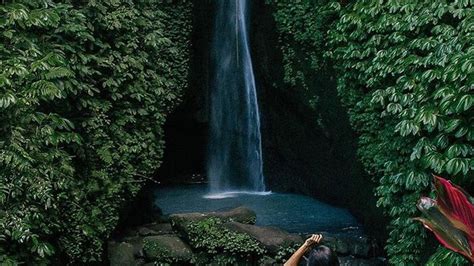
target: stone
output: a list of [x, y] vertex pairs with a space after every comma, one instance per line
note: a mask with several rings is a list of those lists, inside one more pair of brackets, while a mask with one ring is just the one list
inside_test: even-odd
[[143, 248], [143, 237], [135, 237], [131, 238], [127, 238], [126, 242], [133, 246], [133, 252], [134, 256], [140, 258], [144, 257]]
[[352, 242], [350, 253], [355, 256], [362, 257], [369, 257], [369, 253], [371, 249], [371, 245], [367, 239], [363, 237], [360, 237]]
[[138, 236], [138, 232], [137, 228], [131, 228], [133, 229], [129, 229], [124, 233], [119, 236], [122, 236], [120, 237], [124, 239], [128, 238], [132, 238]]
[[109, 242], [108, 245], [108, 255], [109, 261], [111, 266], [130, 266], [137, 265], [134, 256], [134, 249], [132, 245], [128, 243], [123, 243]]
[[303, 243], [303, 239], [299, 236], [294, 234], [291, 234], [285, 231], [275, 227], [265, 226], [259, 226], [234, 222], [229, 222], [225, 224], [224, 223], [224, 227], [232, 231], [248, 234], [262, 244], [265, 248], [271, 254], [276, 254], [281, 247], [285, 247], [290, 245], [299, 244]]
[[193, 254], [189, 246], [185, 243], [178, 237], [175, 235], [158, 235], [156, 236], [148, 236], [143, 239], [144, 246], [143, 247], [145, 257], [149, 260], [159, 261], [164, 259], [171, 258], [175, 260], [182, 261], [188, 261], [192, 258]]
[[138, 234], [141, 236], [148, 236], [157, 235], [159, 234], [155, 231], [146, 227], [140, 227], [138, 230]]
[[179, 232], [186, 234], [186, 225], [192, 222], [195, 222], [211, 218], [216, 218], [220, 219], [224, 221], [233, 221], [245, 224], [254, 224], [256, 220], [256, 213], [253, 211], [245, 207], [240, 207], [227, 211], [206, 212], [202, 213], [195, 212], [193, 213], [188, 213], [174, 214], [170, 215], [171, 224], [174, 229]]
[[196, 212], [192, 213], [187, 213], [175, 214], [169, 215], [173, 226], [179, 225], [188, 222], [198, 221], [203, 220], [209, 218], [218, 218], [227, 221], [232, 221], [247, 224], [254, 224], [256, 220], [256, 213], [250, 209], [245, 207], [240, 207], [227, 211], [208, 212], [200, 213]]
[[259, 265], [264, 266], [270, 266], [277, 265], [277, 261], [273, 258], [268, 256], [264, 256], [259, 262]]
[[359, 258], [352, 256], [347, 256], [345, 257], [339, 257], [340, 266], [383, 266], [388, 265], [388, 263], [386, 259], [377, 257], [378, 258], [373, 258], [367, 259]]
[[152, 224], [147, 224], [143, 226], [155, 232], [157, 234], [155, 235], [160, 235], [173, 234], [173, 230], [171, 224], [169, 223], [150, 223]]
[[327, 233], [323, 233], [323, 240], [321, 244], [325, 245], [329, 247], [334, 251], [342, 255], [351, 255], [364, 258], [370, 257], [370, 253], [372, 245], [368, 239], [364, 237], [337, 237], [333, 235]]
[[335, 244], [335, 251], [339, 254], [348, 254], [350, 253], [349, 246], [347, 242], [340, 239], [336, 239]]

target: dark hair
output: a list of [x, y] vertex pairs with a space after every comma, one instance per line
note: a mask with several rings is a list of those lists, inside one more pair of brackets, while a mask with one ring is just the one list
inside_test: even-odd
[[307, 263], [308, 266], [339, 266], [339, 261], [335, 252], [334, 252], [328, 247], [323, 245], [319, 245], [312, 249], [309, 254], [308, 258]]

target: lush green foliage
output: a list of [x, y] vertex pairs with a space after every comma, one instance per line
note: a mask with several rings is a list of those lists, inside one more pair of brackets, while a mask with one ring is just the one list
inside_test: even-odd
[[[359, 156], [368, 171], [379, 184], [376, 192], [379, 197], [378, 203], [391, 218], [389, 239], [386, 247], [392, 264], [419, 264], [419, 257], [424, 244], [424, 233], [422, 227], [411, 219], [417, 215], [416, 202], [421, 194], [427, 192], [431, 173], [458, 177], [456, 181], [467, 186], [472, 184], [472, 177], [474, 148], [472, 144], [474, 136], [473, 120], [474, 46], [474, 13], [472, 1], [381, 1], [369, 0], [355, 1], [343, 7], [335, 1], [274, 1], [275, 16], [281, 36], [287, 76], [299, 78], [298, 66], [288, 59], [307, 58], [323, 66], [313, 66], [314, 75], [332, 75], [337, 79], [339, 95], [347, 108], [352, 125], [359, 135]], [[291, 51], [295, 45], [305, 55], [297, 56]]]
[[159, 165], [163, 150], [162, 127], [166, 116], [179, 100], [186, 83], [190, 21], [190, 5], [187, 1], [129, 0], [81, 1], [20, 0], [3, 2], [0, 6], [0, 27], [2, 31], [0, 49], [0, 263], [50, 263], [59, 259], [83, 263], [100, 259], [103, 249], [103, 242], [117, 223], [119, 208], [139, 190], [145, 178], [150, 176]]
[[473, 87], [474, 53], [473, 33], [474, 27], [474, 15], [473, 4], [468, 1], [440, 2], [411, 1], [396, 3], [385, 3], [373, 1], [359, 1], [345, 10], [330, 38], [335, 48], [332, 55], [337, 61], [338, 89], [343, 100], [349, 108], [349, 113], [353, 124], [360, 134], [360, 156], [369, 171], [380, 178], [380, 185], [377, 191], [379, 198], [378, 204], [386, 209], [388, 214], [392, 217], [391, 232], [387, 247], [392, 263], [416, 263], [423, 245], [423, 234], [421, 227], [413, 222], [412, 217], [416, 215], [416, 202], [422, 192], [427, 189], [432, 172], [447, 176], [458, 175], [460, 182], [472, 182], [468, 178], [474, 167], [473, 159], [474, 151], [473, 143], [474, 135], [472, 107], [474, 103]]
[[[157, 243], [152, 241], [147, 241], [145, 238], [143, 245], [143, 250], [148, 257], [152, 257], [154, 261], [155, 264], [164, 265], [168, 265], [182, 263], [187, 263], [185, 262], [173, 257], [168, 249], [165, 248], [161, 245]], [[152, 254], [152, 256], [149, 255]]]
[[299, 244], [291, 244], [289, 245], [288, 245], [280, 247], [276, 254], [274, 258], [277, 263], [281, 263], [283, 264], [297, 251], [300, 246]]
[[435, 254], [431, 257], [430, 258], [426, 264], [426, 266], [451, 265], [449, 266], [465, 266], [469, 265], [469, 263], [465, 258], [460, 255], [449, 250], [443, 247], [439, 247]]
[[223, 226], [224, 222], [220, 219], [214, 218], [209, 218], [204, 220], [193, 222], [186, 224], [187, 237], [192, 247], [203, 252], [212, 261], [226, 262], [225, 265], [232, 264], [238, 262], [250, 262], [255, 260], [263, 255], [265, 251], [257, 241], [248, 235], [231, 231]]
[[284, 81], [295, 89], [299, 90], [305, 100], [309, 99], [308, 104], [317, 109], [317, 103], [320, 97], [316, 91], [312, 86], [311, 81], [315, 75], [315, 71], [320, 72], [327, 72], [329, 63], [324, 56], [324, 52], [329, 48], [327, 46], [326, 33], [339, 13], [329, 4], [331, 1], [325, 0], [303, 1], [296, 2], [285, 0], [266, 0], [267, 3], [272, 5], [274, 9], [274, 16], [279, 32], [279, 41], [283, 56]]

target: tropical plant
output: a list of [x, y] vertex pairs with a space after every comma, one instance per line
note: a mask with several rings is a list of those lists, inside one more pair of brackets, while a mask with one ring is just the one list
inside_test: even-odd
[[423, 223], [425, 227], [432, 231], [441, 244], [447, 248], [461, 254], [474, 263], [474, 199], [459, 187], [453, 184], [447, 180], [435, 175], [434, 183], [436, 199], [432, 199], [428, 197], [422, 197], [417, 205], [418, 209], [423, 213], [423, 217], [415, 218]]
[[185, 225], [186, 229], [184, 230], [191, 246], [196, 249], [204, 252], [210, 256], [222, 255], [235, 258], [242, 261], [255, 259], [261, 257], [265, 252], [260, 243], [249, 235], [244, 233], [234, 232], [226, 228], [223, 220], [216, 218], [210, 218], [202, 220], [189, 222]]
[[140, 190], [146, 178], [152, 176], [159, 165], [163, 152], [163, 125], [167, 115], [179, 102], [187, 81], [191, 5], [189, 1], [141, 0], [111, 0], [97, 1], [7, 0], [0, 3], [0, 131], [0, 264], [89, 264], [100, 260], [104, 251], [104, 241], [117, 224], [120, 209]]
[[425, 266], [437, 266], [441, 265], [460, 266], [466, 266], [470, 264], [468, 260], [466, 258], [459, 254], [443, 247], [444, 246], [439, 246], [435, 253], [428, 259]]
[[313, 0], [305, 1], [273, 0], [278, 28], [280, 32], [288, 81], [305, 90], [310, 86], [300, 85], [302, 78], [306, 82], [311, 76], [304, 66], [312, 63], [325, 65], [312, 66], [314, 75], [326, 75], [337, 81], [337, 89], [341, 100], [347, 109], [352, 126], [359, 135], [358, 155], [366, 170], [377, 184], [378, 204], [390, 218], [389, 237], [386, 247], [391, 263], [395, 265], [419, 264], [425, 244], [425, 231], [411, 218], [417, 215], [416, 202], [429, 188], [431, 172], [455, 176], [455, 181], [466, 186], [473, 185], [472, 172], [474, 168], [473, 127], [474, 85], [473, 41], [474, 27], [474, 3], [470, 1], [380, 1], [372, 0], [350, 1], [345, 7], [336, 1]]

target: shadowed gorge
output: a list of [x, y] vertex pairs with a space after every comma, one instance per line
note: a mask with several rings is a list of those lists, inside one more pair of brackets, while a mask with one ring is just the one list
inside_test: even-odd
[[[309, 81], [319, 100], [316, 109], [307, 103], [307, 92], [289, 85], [284, 81], [283, 58], [280, 48], [279, 37], [273, 15], [273, 8], [262, 2], [253, 2], [249, 7], [249, 31], [250, 47], [252, 51], [258, 98], [260, 106], [264, 173], [268, 191], [303, 193], [348, 209], [375, 235], [383, 235], [384, 221], [383, 215], [375, 206], [376, 199], [373, 195], [374, 186], [356, 156], [356, 137], [349, 124], [346, 111], [341, 105], [336, 93], [334, 81], [327, 77], [316, 75]], [[214, 16], [208, 16], [217, 8], [213, 2], [194, 7], [194, 21], [191, 84], [182, 104], [170, 117], [165, 127], [167, 143], [163, 167], [158, 171], [159, 181], [175, 183], [179, 180], [198, 181], [206, 174], [206, 144], [210, 140], [206, 134], [210, 126], [209, 122], [210, 88], [212, 84], [212, 56], [209, 52], [212, 45]], [[353, 198], [358, 198], [362, 201], [368, 203], [365, 208], [359, 209], [359, 203]], [[301, 68], [309, 74], [312, 70], [308, 64], [302, 63]], [[201, 177], [189, 178], [194, 174], [201, 173]]]

